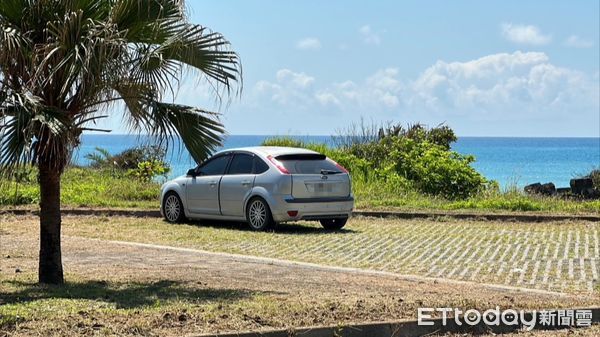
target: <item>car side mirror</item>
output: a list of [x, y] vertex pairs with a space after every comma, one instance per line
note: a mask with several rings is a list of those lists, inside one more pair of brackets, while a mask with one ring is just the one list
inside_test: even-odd
[[196, 170], [197, 169], [190, 169], [189, 171], [188, 169], [187, 176], [191, 176], [194, 177], [198, 176], [198, 174]]

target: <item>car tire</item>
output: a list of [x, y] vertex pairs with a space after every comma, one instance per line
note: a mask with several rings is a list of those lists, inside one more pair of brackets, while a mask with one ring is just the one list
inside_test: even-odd
[[179, 223], [185, 221], [185, 214], [182, 201], [176, 192], [169, 192], [164, 196], [163, 207], [163, 213], [165, 220], [171, 223]]
[[250, 200], [247, 205], [246, 210], [246, 216], [247, 222], [250, 228], [255, 231], [265, 231], [270, 229], [274, 227], [274, 223], [270, 209], [266, 201], [259, 197], [255, 197]]
[[335, 218], [331, 219], [324, 219], [320, 220], [321, 225], [326, 229], [329, 230], [339, 230], [344, 227], [348, 219], [349, 218]]

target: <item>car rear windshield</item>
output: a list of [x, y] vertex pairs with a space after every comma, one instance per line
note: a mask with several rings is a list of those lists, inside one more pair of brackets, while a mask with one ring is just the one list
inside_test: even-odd
[[275, 158], [282, 163], [285, 168], [292, 174], [335, 174], [342, 173], [340, 169], [336, 166], [334, 162], [327, 160], [326, 156], [319, 154], [292, 154], [288, 155], [282, 155]]

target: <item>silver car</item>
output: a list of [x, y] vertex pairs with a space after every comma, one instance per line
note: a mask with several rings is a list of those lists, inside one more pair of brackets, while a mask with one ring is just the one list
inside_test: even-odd
[[187, 218], [194, 219], [212, 219], [246, 221], [253, 230], [266, 230], [278, 223], [301, 220], [317, 220], [327, 229], [339, 229], [344, 226], [352, 212], [354, 204], [350, 177], [347, 170], [324, 155], [306, 149], [282, 147], [249, 147], [221, 151], [195, 168], [188, 171], [187, 175], [179, 177], [163, 185], [161, 191], [161, 212], [168, 222], [180, 222]]

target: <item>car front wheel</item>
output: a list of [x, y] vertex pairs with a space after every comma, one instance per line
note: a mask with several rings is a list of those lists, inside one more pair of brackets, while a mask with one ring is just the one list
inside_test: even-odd
[[250, 200], [246, 209], [246, 215], [247, 221], [251, 229], [258, 231], [264, 231], [269, 229], [273, 227], [274, 223], [270, 209], [266, 201], [261, 198], [256, 197]]
[[163, 212], [165, 219], [169, 222], [173, 223], [177, 223], [182, 222], [185, 218], [182, 202], [178, 195], [174, 192], [169, 192], [165, 197], [163, 205]]
[[331, 219], [324, 219], [320, 220], [321, 225], [326, 229], [329, 230], [338, 230], [344, 227], [348, 219], [346, 218], [335, 218]]

